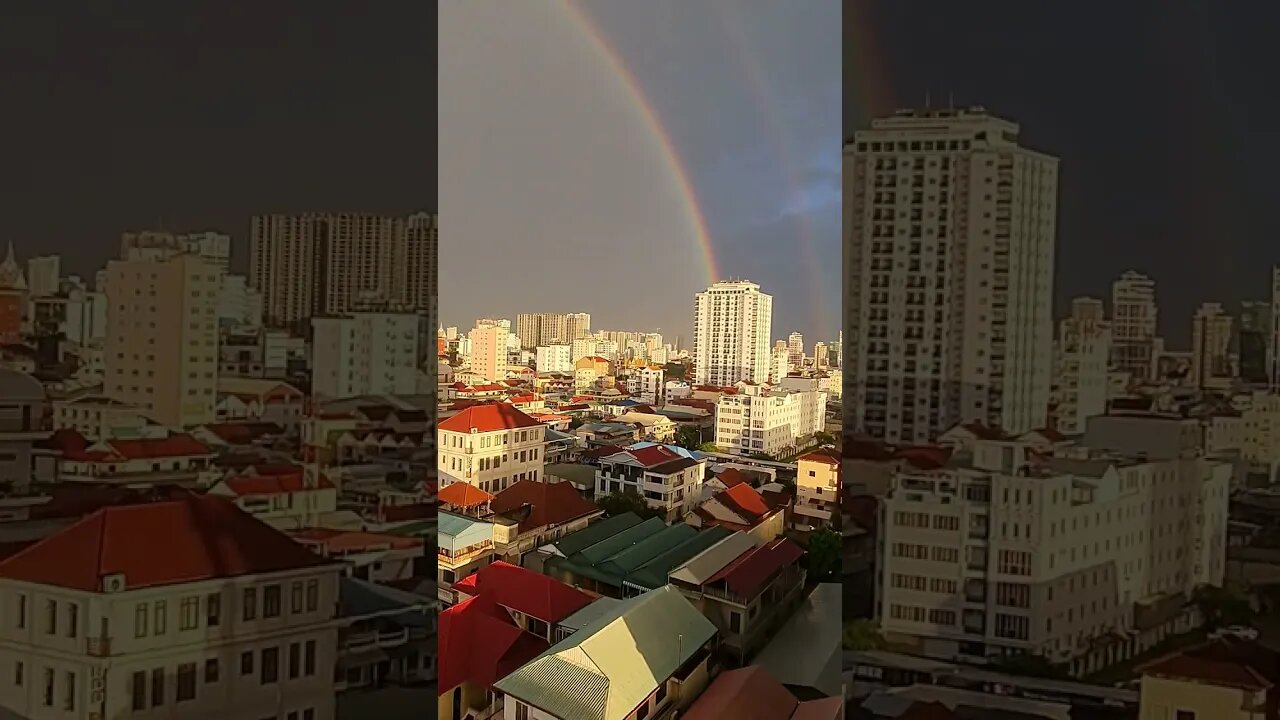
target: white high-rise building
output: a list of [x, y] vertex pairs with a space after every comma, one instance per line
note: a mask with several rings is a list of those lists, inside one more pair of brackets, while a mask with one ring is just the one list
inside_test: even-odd
[[165, 256], [180, 253], [187, 253], [197, 255], [223, 273], [227, 272], [230, 260], [231, 239], [229, 235], [216, 232], [202, 232], [179, 234], [163, 231], [145, 231], [133, 233], [123, 233], [121, 240], [121, 250], [120, 259], [142, 258], [157, 254]]
[[1059, 324], [1056, 370], [1054, 374], [1057, 430], [1068, 435], [1075, 435], [1085, 432], [1087, 418], [1104, 414], [1107, 406], [1111, 344], [1110, 328], [1105, 319], [1105, 309], [1103, 301], [1094, 298], [1083, 297], [1072, 300], [1071, 315]]
[[152, 259], [113, 260], [106, 267], [107, 327], [104, 351], [105, 363], [104, 394], [140, 408], [145, 415], [166, 426], [181, 427], [208, 423], [214, 419], [218, 370], [217, 294], [222, 282], [222, 271], [195, 254], [175, 254]]
[[788, 375], [791, 370], [790, 355], [789, 351], [784, 347], [783, 349], [776, 349], [771, 352], [770, 357], [770, 366], [769, 383], [776, 384], [782, 381]]
[[470, 370], [489, 381], [497, 381], [504, 378], [507, 365], [507, 346], [509, 332], [508, 328], [496, 323], [482, 321], [468, 333], [469, 347], [468, 362]]
[[634, 387], [632, 391], [640, 402], [656, 406], [664, 405], [666, 400], [664, 372], [662, 368], [650, 366], [637, 369], [631, 376]]
[[399, 306], [408, 311], [434, 312], [438, 228], [435, 216], [423, 213], [400, 217], [354, 214], [259, 215], [253, 219], [249, 275], [251, 286], [263, 294], [264, 320], [269, 326], [291, 325], [315, 316], [345, 313], [368, 301]]
[[262, 294], [249, 286], [247, 277], [240, 275], [225, 275], [218, 296], [218, 317], [220, 322], [234, 326], [257, 327], [261, 324], [263, 309]]
[[1112, 285], [1112, 322], [1113, 346], [1112, 365], [1118, 370], [1130, 373], [1135, 380], [1144, 380], [1153, 376], [1154, 369], [1158, 314], [1155, 283], [1152, 279], [1135, 271], [1126, 271]]
[[1016, 432], [1044, 425], [1052, 371], [1052, 297], [1056, 227], [1058, 160], [1018, 144], [1019, 126], [976, 108], [898, 112], [857, 133], [844, 150], [844, 244], [847, 345], [841, 359], [854, 428], [892, 442], [925, 442], [957, 422], [979, 421]]
[[1228, 388], [1235, 377], [1231, 355], [1233, 320], [1219, 303], [1204, 303], [1197, 310], [1193, 319], [1192, 346], [1192, 382], [1199, 388]]
[[538, 346], [536, 350], [535, 361], [536, 369], [539, 373], [546, 372], [569, 373], [573, 372], [573, 360], [571, 356], [571, 345], [557, 344], [556, 345]]
[[368, 311], [341, 315], [312, 318], [313, 333], [312, 348], [313, 394], [326, 398], [342, 398], [368, 394], [409, 395], [417, 393], [422, 320], [416, 313]]
[[828, 367], [828, 347], [826, 343], [820, 341], [815, 343], [814, 348], [814, 369], [822, 369]]
[[33, 298], [49, 296], [58, 293], [60, 286], [61, 257], [57, 255], [30, 258], [27, 262], [27, 284], [29, 296]]
[[744, 380], [757, 383], [767, 382], [769, 375], [769, 347], [771, 327], [772, 296], [762, 293], [759, 285], [744, 280], [718, 282], [696, 296], [693, 355], [695, 384], [729, 386]]

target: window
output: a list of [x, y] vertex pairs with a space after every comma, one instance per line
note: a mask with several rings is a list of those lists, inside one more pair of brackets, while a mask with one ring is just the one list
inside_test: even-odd
[[289, 679], [295, 679], [299, 677], [300, 671], [300, 647], [299, 643], [291, 643], [289, 646], [288, 671], [288, 675]]
[[291, 613], [300, 613], [303, 609], [303, 583], [300, 581], [294, 581], [291, 586]]
[[1196, 712], [1189, 710], [1175, 710], [1175, 720], [1196, 720]]
[[204, 680], [206, 684], [217, 683], [219, 679], [220, 670], [219, 661], [217, 658], [206, 659], [205, 665]]
[[196, 663], [184, 663], [178, 667], [177, 673], [176, 690], [176, 703], [195, 699], [196, 683]]
[[264, 588], [263, 599], [263, 618], [274, 618], [279, 616], [281, 611], [281, 587], [278, 585], [271, 585]]
[[54, 600], [48, 600], [45, 605], [46, 613], [46, 633], [51, 635], [57, 633], [57, 602]]
[[78, 633], [78, 604], [74, 603], [67, 603], [67, 627], [68, 637], [72, 638], [76, 638]]
[[529, 720], [529, 706], [516, 700], [515, 707], [515, 720]]
[[241, 654], [240, 663], [240, 669], [241, 675], [245, 675], [252, 674], [254, 663], [254, 655], [252, 651], [246, 651]]
[[164, 669], [153, 669], [151, 680], [152, 685], [151, 690], [151, 701], [152, 707], [158, 707], [164, 703]]
[[69, 671], [64, 674], [64, 690], [63, 709], [67, 711], [75, 711], [76, 689], [76, 683], [77, 679], [75, 673]]
[[182, 600], [180, 607], [180, 630], [191, 630], [198, 627], [199, 607], [199, 597], [190, 597]]
[[147, 636], [148, 611], [148, 607], [146, 603], [137, 603], [135, 610], [135, 637], [140, 638]]
[[314, 676], [316, 669], [316, 641], [312, 640], [308, 640], [305, 644], [304, 649], [304, 674], [307, 676]]
[[21, 593], [18, 597], [17, 628], [22, 629], [26, 628], [27, 605], [27, 596]]
[[24, 662], [19, 661], [15, 662], [14, 671], [14, 677], [13, 682], [15, 686], [22, 686], [24, 682]]
[[206, 618], [208, 627], [217, 627], [220, 623], [220, 602], [221, 596], [218, 594], [209, 594], [206, 600]]
[[666, 682], [664, 682], [658, 685], [655, 697], [655, 706], [660, 706], [667, 696]]
[[131, 686], [132, 704], [132, 709], [136, 711], [146, 710], [146, 674], [142, 671], [137, 671], [132, 674]]
[[741, 631], [741, 617], [739, 613], [735, 612], [730, 612], [730, 628], [731, 632], [737, 633]]
[[302, 716], [302, 720], [314, 720], [314, 708], [307, 708], [303, 710]]
[[318, 580], [312, 579], [307, 582], [306, 591], [306, 611], [313, 612], [318, 609], [318, 600], [319, 584]]
[[253, 621], [256, 617], [256, 604], [257, 606], [256, 591], [254, 588], [245, 588], [243, 592], [243, 621]]
[[260, 683], [265, 684], [277, 682], [278, 676], [279, 648], [272, 647], [263, 649], [262, 652], [260, 672]]
[[156, 601], [154, 613], [154, 634], [159, 635], [164, 634], [166, 630], [167, 612], [166, 601]]
[[636, 715], [637, 720], [645, 720], [650, 714], [650, 706], [647, 699], [646, 699], [643, 704], [638, 707]]

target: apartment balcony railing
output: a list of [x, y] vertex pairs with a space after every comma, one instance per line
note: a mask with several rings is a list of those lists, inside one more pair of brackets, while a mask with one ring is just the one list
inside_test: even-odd
[[373, 649], [378, 646], [378, 633], [373, 631], [354, 633], [348, 635], [344, 644], [345, 651], [352, 653], [358, 653]]
[[90, 637], [86, 639], [86, 651], [89, 656], [94, 657], [111, 657], [111, 638], [107, 637]]
[[406, 644], [409, 639], [409, 632], [407, 628], [403, 628], [397, 631], [389, 631], [376, 633], [376, 643], [379, 648], [386, 649], [400, 646]]

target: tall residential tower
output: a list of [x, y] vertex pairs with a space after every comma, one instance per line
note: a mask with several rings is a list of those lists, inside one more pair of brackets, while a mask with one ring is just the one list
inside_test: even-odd
[[1016, 432], [1044, 425], [1050, 393], [1052, 363], [1052, 300], [1059, 160], [1019, 145], [1019, 125], [976, 109], [902, 110], [858, 132], [844, 148], [844, 236], [846, 339], [844, 364], [849, 429], [894, 442], [926, 442], [957, 422], [978, 421]]
[[694, 379], [696, 384], [730, 386], [744, 380], [757, 383], [769, 382], [769, 373], [772, 296], [762, 293], [759, 285], [745, 280], [720, 281], [695, 296], [694, 348]]

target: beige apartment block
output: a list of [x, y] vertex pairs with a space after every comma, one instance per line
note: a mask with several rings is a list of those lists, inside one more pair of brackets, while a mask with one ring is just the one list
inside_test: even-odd
[[1058, 190], [1058, 159], [1021, 145], [1018, 125], [977, 107], [901, 111], [875, 120], [845, 145], [843, 156], [844, 198], [845, 378], [850, 425], [859, 432], [893, 443], [926, 443], [957, 422], [978, 421], [1016, 433], [1044, 426], [1052, 373], [1052, 302]]
[[1194, 619], [1185, 606], [1197, 586], [1223, 584], [1230, 465], [1204, 459], [1189, 441], [1197, 430], [1196, 421], [1161, 417], [1103, 418], [1096, 431], [1112, 441], [1057, 449], [1052, 457], [1032, 451], [1031, 442], [1019, 440], [977, 440], [971, 452], [958, 452], [945, 467], [932, 471], [905, 469], [895, 476], [883, 504], [876, 608], [886, 634], [932, 656], [959, 659], [1025, 653], [1040, 654], [1080, 674], [1135, 655], [1170, 633], [1189, 628]]
[[245, 515], [219, 498], [194, 499], [103, 509], [0, 563], [0, 705], [31, 720], [116, 720], [169, 717], [197, 720], [260, 720], [265, 717], [328, 720], [334, 717], [339, 565], [316, 556], [286, 536]]
[[453, 482], [465, 482], [495, 495], [521, 480], [542, 480], [545, 461], [546, 426], [511, 405], [495, 403], [471, 406], [439, 423], [437, 432], [438, 454], [442, 488]]
[[106, 293], [109, 307], [104, 353], [105, 372], [103, 392], [106, 396], [137, 407], [142, 414], [165, 426], [186, 427], [208, 423], [215, 419], [218, 361], [217, 301], [222, 275], [220, 270], [195, 254], [158, 255], [151, 259], [112, 260], [105, 270]]

